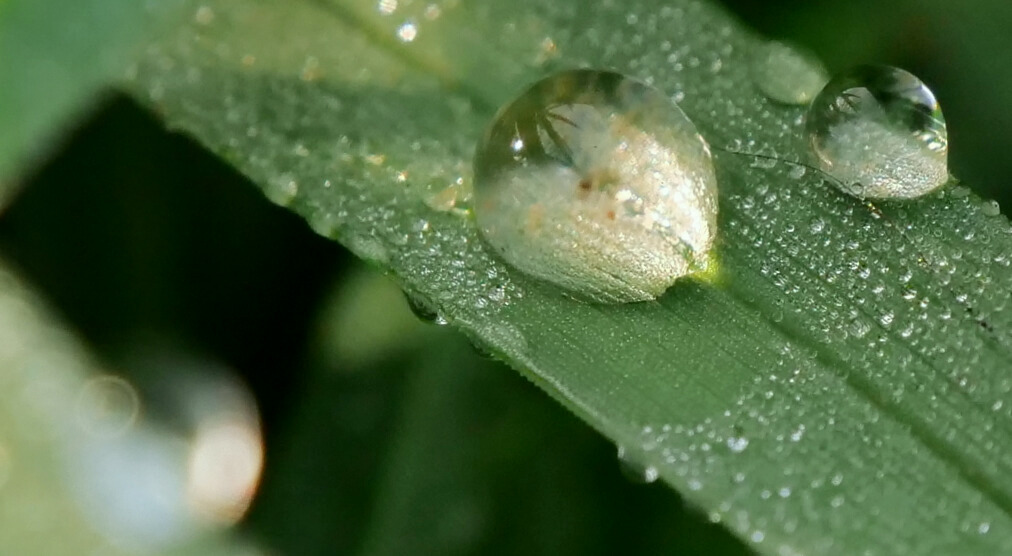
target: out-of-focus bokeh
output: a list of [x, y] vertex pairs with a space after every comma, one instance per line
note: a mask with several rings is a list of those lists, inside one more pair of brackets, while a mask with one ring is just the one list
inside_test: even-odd
[[[23, 190], [0, 215], [0, 446], [0, 553], [40, 554], [67, 553], [416, 554], [548, 553], [553, 554], [741, 554], [749, 551], [664, 486], [641, 484], [622, 469], [613, 447], [514, 372], [475, 350], [452, 330], [416, 319], [392, 281], [351, 258], [339, 245], [314, 235], [300, 219], [265, 200], [243, 177], [184, 137], [171, 133], [130, 100], [111, 93], [82, 123], [48, 148], [54, 154], [23, 179]], [[1003, 152], [1012, 131], [1012, 107], [1003, 91], [1012, 90], [1012, 66], [1003, 56], [1012, 50], [1012, 3], [993, 0], [959, 4], [928, 0], [822, 2], [729, 0], [727, 5], [759, 32], [811, 48], [833, 73], [862, 62], [888, 63], [910, 69], [935, 89], [949, 122], [952, 171], [970, 187], [1009, 206], [1012, 159]]]

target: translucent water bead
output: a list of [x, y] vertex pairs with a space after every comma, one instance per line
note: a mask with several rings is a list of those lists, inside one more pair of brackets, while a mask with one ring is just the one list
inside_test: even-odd
[[542, 79], [499, 112], [477, 148], [474, 165], [474, 212], [482, 237], [507, 262], [526, 273], [555, 284], [590, 300], [601, 302], [627, 302], [653, 299], [665, 291], [676, 279], [703, 268], [716, 231], [717, 201], [716, 181], [709, 148], [683, 111], [659, 90], [618, 73], [593, 70], [571, 70]]
[[948, 181], [946, 124], [935, 96], [919, 78], [901, 69], [884, 66], [861, 66], [832, 79], [818, 95], [809, 107], [806, 124], [808, 137], [818, 166], [838, 181], [838, 185], [848, 193], [864, 199], [909, 199], [922, 196], [935, 190]]
[[815, 55], [800, 47], [787, 43], [771, 40], [755, 50], [751, 67], [751, 73], [753, 80], [759, 88], [768, 98], [782, 104], [803, 105], [811, 102], [825, 85], [829, 78], [825, 69]]

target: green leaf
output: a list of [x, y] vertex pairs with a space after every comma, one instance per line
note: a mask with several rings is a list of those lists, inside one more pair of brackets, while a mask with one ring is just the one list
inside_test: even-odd
[[978, 199], [959, 186], [915, 202], [870, 207], [835, 190], [812, 171], [798, 178], [795, 166], [718, 151], [716, 159], [721, 209], [714, 273], [678, 283], [655, 302], [609, 306], [580, 303], [503, 265], [484, 247], [466, 210], [446, 210], [458, 182], [467, 187], [473, 146], [496, 109], [529, 83], [558, 68], [589, 66], [628, 73], [673, 95], [711, 144], [787, 159], [806, 159], [802, 108], [776, 105], [764, 98], [749, 77], [751, 55], [761, 42], [720, 9], [700, 2], [496, 2], [398, 5], [386, 16], [373, 1], [263, 2], [227, 0], [210, 3], [214, 20], [189, 26], [151, 52], [130, 87], [177, 128], [187, 131], [249, 175], [271, 199], [302, 214], [313, 228], [393, 273], [408, 292], [516, 368], [618, 445], [640, 466], [656, 468], [663, 479], [762, 553], [1000, 553], [1012, 550], [1012, 382], [1008, 375], [1012, 318], [1008, 300], [1012, 230], [1004, 216], [986, 216]]
[[81, 111], [103, 85], [120, 76], [130, 61], [136, 58], [152, 35], [176, 25], [185, 3], [180, 0], [149, 2], [130, 0], [76, 0], [72, 3], [48, 0], [0, 0], [0, 97], [0, 190], [0, 204], [11, 191], [17, 174], [35, 158], [47, 154], [52, 142], [46, 146], [44, 139], [54, 139], [57, 126], [66, 125], [69, 116]]

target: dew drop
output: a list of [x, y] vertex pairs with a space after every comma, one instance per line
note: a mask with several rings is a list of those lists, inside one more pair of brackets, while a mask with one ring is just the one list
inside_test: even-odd
[[408, 306], [411, 311], [417, 318], [423, 322], [433, 324], [445, 324], [445, 322], [440, 322], [440, 316], [437, 310], [432, 307], [431, 303], [421, 297], [410, 294], [405, 291], [404, 296]]
[[804, 105], [812, 101], [829, 80], [828, 74], [816, 56], [810, 52], [794, 45], [777, 41], [771, 41], [756, 50], [751, 68], [751, 74], [754, 81], [763, 94], [775, 101], [783, 104]]
[[981, 208], [981, 212], [986, 216], [998, 216], [1001, 212], [1000, 206], [998, 202], [993, 200], [982, 202]]
[[521, 270], [600, 303], [649, 300], [663, 293], [677, 278], [704, 268], [716, 228], [717, 203], [716, 182], [709, 148], [687, 116], [660, 91], [618, 73], [589, 70], [565, 71], [540, 81], [499, 112], [477, 148], [474, 167], [474, 212], [480, 230], [487, 243], [506, 261]]
[[948, 180], [947, 157], [947, 129], [941, 109], [933, 94], [919, 78], [901, 69], [885, 66], [861, 66], [834, 78], [825, 86], [809, 107], [806, 123], [807, 134], [818, 165], [828, 174], [837, 180], [844, 192], [866, 199], [908, 199], [920, 197], [942, 186]]
[[639, 484], [647, 484], [655, 482], [659, 477], [659, 471], [655, 466], [643, 464], [633, 459], [624, 447], [619, 446], [618, 449], [618, 456], [620, 471], [629, 481]]
[[397, 31], [397, 37], [402, 42], [409, 43], [415, 40], [417, 36], [418, 30], [415, 24], [411, 22], [406, 22], [399, 27]]

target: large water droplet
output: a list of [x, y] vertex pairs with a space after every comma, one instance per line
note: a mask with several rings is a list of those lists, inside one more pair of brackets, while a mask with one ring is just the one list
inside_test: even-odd
[[703, 267], [715, 234], [717, 209], [716, 181], [709, 148], [687, 116], [659, 90], [614, 72], [575, 70], [562, 72], [540, 81], [500, 111], [478, 147], [474, 167], [475, 216], [483, 237], [506, 261], [525, 272], [599, 302], [623, 302], [653, 299], [678, 278]]
[[829, 78], [826, 71], [816, 56], [808, 51], [787, 43], [771, 41], [756, 50], [752, 66], [752, 77], [759, 89], [769, 98], [780, 103], [803, 105], [811, 102], [827, 82]]
[[908, 199], [923, 196], [947, 182], [947, 131], [941, 109], [932, 92], [915, 76], [901, 69], [884, 66], [861, 66], [831, 80], [810, 105], [806, 125], [810, 143], [820, 168], [839, 181], [838, 185], [848, 193], [866, 199]]

